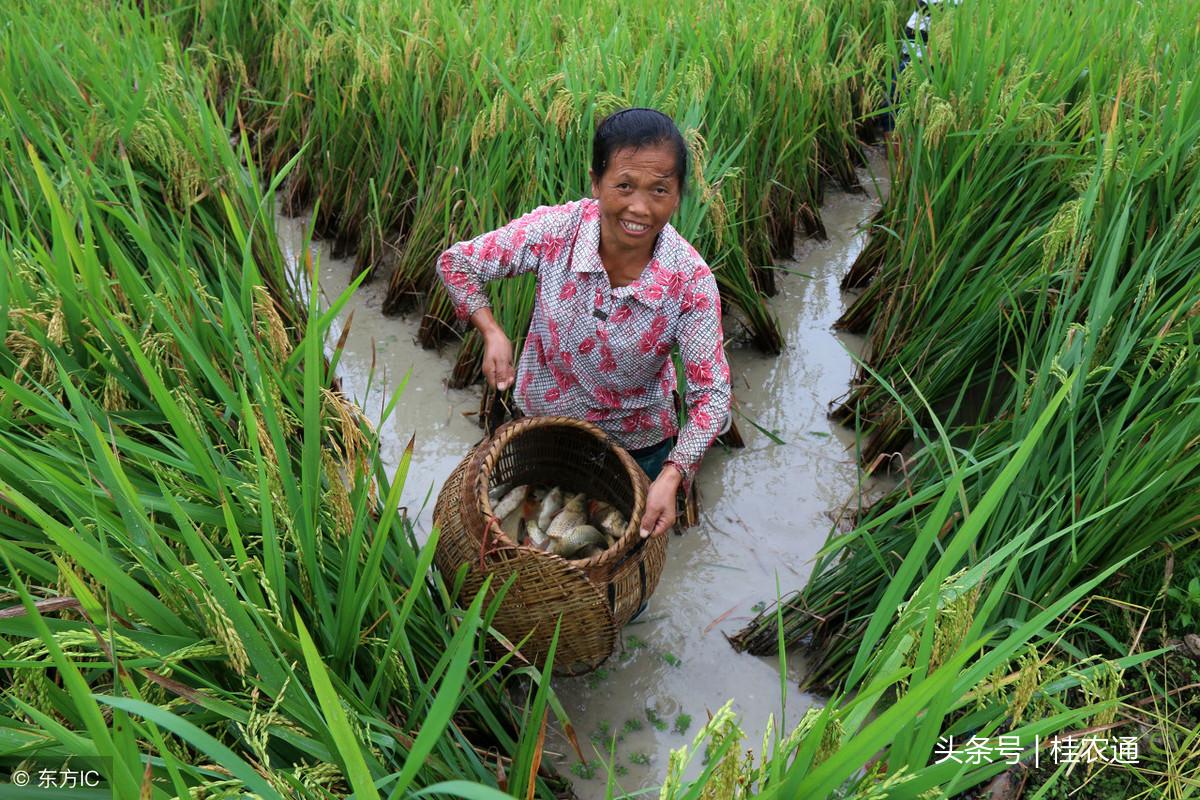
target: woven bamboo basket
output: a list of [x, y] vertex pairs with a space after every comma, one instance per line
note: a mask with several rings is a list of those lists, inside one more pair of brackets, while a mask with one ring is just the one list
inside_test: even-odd
[[[491, 574], [488, 602], [510, 577], [516, 576], [493, 620], [493, 626], [514, 645], [521, 642], [520, 653], [531, 662], [542, 666], [560, 616], [561, 624], [553, 667], [556, 674], [577, 675], [596, 669], [615, 649], [618, 633], [655, 589], [666, 561], [667, 536], [642, 540], [638, 529], [646, 503], [647, 477], [631, 456], [591, 423], [564, 417], [527, 417], [503, 424], [460, 462], [441, 490], [434, 511], [434, 522], [441, 530], [434, 558], [443, 574], [452, 577], [464, 563], [468, 568], [459, 602], [471, 602]], [[487, 489], [500, 483], [557, 485], [570, 492], [584, 492], [591, 498], [612, 503], [630, 522], [617, 543], [590, 559], [573, 561], [510, 541], [493, 515]]]

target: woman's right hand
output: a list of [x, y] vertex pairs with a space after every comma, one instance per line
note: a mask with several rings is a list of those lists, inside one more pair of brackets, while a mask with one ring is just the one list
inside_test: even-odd
[[514, 384], [515, 376], [513, 361], [513, 345], [506, 335], [498, 328], [484, 335], [484, 348], [482, 368], [485, 377], [489, 385], [499, 391], [504, 391]]

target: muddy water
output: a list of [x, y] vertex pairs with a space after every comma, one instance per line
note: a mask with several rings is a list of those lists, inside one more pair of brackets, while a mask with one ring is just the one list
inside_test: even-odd
[[[409, 440], [415, 437], [412, 459], [400, 500], [423, 542], [432, 525], [432, 510], [439, 489], [466, 452], [483, 437], [476, 422], [480, 399], [478, 390], [450, 390], [445, 383], [453, 363], [453, 351], [424, 350], [415, 340], [419, 319], [384, 317], [381, 308], [388, 287], [379, 280], [359, 285], [331, 327], [326, 351], [345, 334], [346, 340], [338, 368], [344, 391], [355, 400], [380, 431], [381, 456], [390, 474], [394, 474]], [[310, 248], [318, 266], [323, 308], [328, 306], [346, 292], [353, 278], [353, 259], [332, 259], [325, 244], [311, 243]], [[276, 218], [280, 244], [292, 265], [299, 262], [307, 218]], [[384, 412], [398, 391], [400, 396], [385, 421]]]
[[[668, 564], [647, 612], [623, 631], [621, 649], [597, 672], [582, 678], [556, 680], [555, 686], [578, 734], [591, 769], [579, 764], [560, 736], [552, 738], [549, 757], [574, 776], [576, 792], [585, 800], [604, 797], [609, 748], [615, 743], [616, 782], [624, 792], [658, 784], [665, 773], [669, 751], [690, 742], [708, 714], [732, 698], [751, 747], [758, 747], [768, 715], [792, 725], [815, 699], [794, 688], [803, 665], [795, 654], [788, 655], [787, 679], [781, 683], [778, 660], [736, 654], [725, 640], [754, 616], [756, 604], [801, 585], [836, 516], [859, 482], [850, 434], [825, 418], [828, 403], [846, 391], [859, 341], [832, 333], [831, 326], [847, 302], [837, 285], [863, 244], [858, 227], [877, 207], [874, 184], [869, 196], [831, 193], [821, 211], [830, 239], [800, 244], [771, 303], [782, 324], [789, 347], [780, 357], [767, 357], [748, 350], [730, 351], [735, 395], [742, 413], [783, 441], [778, 444], [743, 418], [738, 419], [747, 447], [736, 451], [711, 450], [697, 479], [702, 501], [702, 523], [671, 540]], [[415, 343], [416, 321], [383, 317], [380, 310], [386, 286], [378, 282], [362, 286], [348, 304], [332, 335], [335, 342], [351, 309], [354, 315], [339, 369], [345, 388], [379, 425], [383, 405], [407, 376], [402, 398], [382, 427], [383, 459], [394, 470], [411, 435], [416, 434], [412, 466], [401, 498], [422, 537], [429, 530], [435, 492], [481, 433], [469, 413], [478, 409], [479, 392], [446, 389], [453, 353], [424, 351]], [[320, 254], [320, 286], [333, 299], [347, 287], [352, 265]], [[303, 241], [303, 221], [281, 219], [281, 243], [295, 256]]]

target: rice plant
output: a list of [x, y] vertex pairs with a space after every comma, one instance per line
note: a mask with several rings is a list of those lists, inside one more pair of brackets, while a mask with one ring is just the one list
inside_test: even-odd
[[[658, 106], [676, 119], [693, 149], [695, 191], [679, 214], [679, 227], [713, 265], [724, 297], [758, 347], [775, 353], [784, 345], [778, 325], [762, 297], [775, 291], [771, 259], [790, 254], [796, 229], [821, 234], [818, 207], [827, 174], [851, 183], [859, 157], [855, 126], [874, 89], [882, 19], [869, 2], [796, 4], [632, 6], [609, 1], [538, 10], [507, 0], [471, 4], [305, 0], [256, 14], [274, 31], [270, 59], [260, 59], [245, 91], [231, 93], [260, 136], [264, 162], [273, 168], [300, 152], [285, 198], [293, 209], [318, 200], [318, 232], [357, 248], [360, 267], [390, 271], [389, 309], [399, 311], [422, 304], [422, 341], [431, 346], [454, 330], [452, 313], [437, 289], [433, 262], [446, 245], [503, 224], [529, 208], [586, 195], [591, 134], [600, 117], [624, 105]], [[250, 62], [242, 47], [261, 44], [262, 33], [249, 37], [240, 4], [214, 3], [183, 14], [188, 41], [217, 56], [217, 69]], [[496, 297], [498, 317], [523, 334], [531, 299], [528, 288], [518, 297]], [[476, 376], [477, 350], [469, 340], [454, 376], [456, 385]]]
[[[1033, 309], [1042, 295], [1051, 302], [1077, 288], [1100, 230], [1111, 224], [1114, 189], [1097, 205], [1086, 197], [1096, 172], [1140, 182], [1165, 178], [1171, 182], [1134, 224], [1156, 232], [1168, 230], [1171, 198], [1181, 196], [1192, 167], [1188, 118], [1194, 93], [1184, 78], [1192, 73], [1196, 32], [1186, 3], [1165, 3], [1152, 6], [1086, 3], [1069, 10], [1013, 5], [973, 5], [938, 16], [926, 55], [902, 73], [896, 90], [902, 98], [897, 133], [900, 154], [894, 165], [891, 194], [874, 228], [879, 232], [863, 257], [878, 266], [873, 279], [842, 319], [844, 328], [870, 332], [872, 369], [915, 405], [905, 371], [935, 405], [951, 402], [965, 382], [989, 403], [977, 403], [988, 416], [1008, 382], [994, 355], [1014, 352], [1012, 308]], [[909, 431], [887, 390], [863, 369], [839, 416], [860, 423], [868, 437], [862, 454], [866, 463], [905, 444]], [[1023, 338], [1043, 335], [1045, 321], [1032, 314]], [[1061, 30], [1070, 30], [1065, 46], [1052, 41]]]
[[[998, 756], [972, 761], [946, 757], [954, 739], [1015, 743], [1012, 758], [1028, 759], [1055, 734], [1084, 728], [1110, 717], [1118, 705], [1114, 696], [1098, 696], [1083, 705], [1066, 703], [1065, 692], [1148, 662], [1164, 652], [1158, 649], [1111, 660], [1084, 657], [1063, 644], [1084, 621], [1071, 610], [1119, 568], [1119, 561], [1050, 599], [1034, 613], [1005, 625], [994, 623], [994, 613], [1020, 585], [1020, 564], [1075, 533], [1071, 528], [1054, 529], [1047, 537], [1038, 523], [1026, 525], [995, 550], [965, 566], [960, 563], [1019, 494], [1026, 474], [1037, 473], [1042, 437], [1066, 414], [1079, 377], [1077, 373], [1060, 382], [1021, 440], [991, 463], [957, 462], [939, 488], [900, 501], [895, 512], [910, 522], [913, 545], [882, 594], [873, 599], [868, 623], [851, 644], [852, 664], [843, 684], [822, 706], [808, 709], [791, 728], [784, 719], [764, 730], [759, 759], [741, 749], [744, 734], [727, 705], [712, 716], [690, 745], [673, 752], [661, 796], [665, 798], [790, 798], [794, 797], [893, 798], [953, 797], [1003, 772], [1013, 761]], [[947, 534], [962, 487], [976, 485], [981, 492], [971, 517]], [[784, 652], [784, 608], [771, 609], [777, 652]], [[698, 779], [685, 779], [687, 765], [703, 754], [705, 767]]]
[[[906, 86], [894, 193], [882, 215], [884, 256], [860, 303], [871, 307], [873, 349], [845, 411], [865, 433], [864, 461], [879, 463], [911, 434], [917, 438], [911, 452], [896, 452], [905, 476], [900, 488], [864, 514], [853, 533], [830, 538], [806, 587], [783, 601], [787, 641], [808, 641], [819, 655], [812, 681], [832, 685], [854, 673], [857, 636], [872, 624], [872, 612], [914, 547], [912, 523], [928, 518], [929, 506], [912, 508], [909, 498], [936, 496], [958, 463], [984, 464], [991, 475], [1024, 436], [1065, 375], [1080, 372], [1066, 413], [1042, 434], [1037, 464], [962, 559], [969, 565], [996, 552], [1032, 523], [1043, 533], [1070, 529], [1070, 535], [1022, 559], [1012, 591], [993, 611], [993, 620], [1026, 618], [1088, 577], [1149, 545], [1184, 535], [1195, 522], [1188, 503], [1200, 474], [1194, 442], [1200, 434], [1200, 417], [1195, 413], [1197, 260], [1200, 208], [1195, 169], [1200, 130], [1197, 87], [1189, 81], [1196, 30], [1182, 4], [1146, 8], [1129, 40], [1111, 41], [1101, 5], [1066, 11], [1001, 3], [965, 6], [935, 23], [928, 60], [914, 65]], [[971, 521], [982, 488], [967, 483], [943, 537]], [[765, 614], [739, 636], [739, 645], [758, 651], [772, 648], [771, 617]], [[1039, 35], [1064, 24], [1077, 31], [1066, 48], [1039, 45]], [[1003, 65], [1005, 80], [983, 86], [972, 77]], [[949, 448], [931, 433], [939, 415], [948, 419]]]
[[472, 796], [502, 786], [522, 796], [554, 796], [537, 752], [537, 724], [553, 701], [538, 673], [508, 665], [503, 674], [542, 684], [525, 710], [515, 707], [495, 674], [506, 665], [486, 654], [491, 607], [453, 607], [453, 585], [430, 571], [434, 540], [419, 548], [397, 504], [409, 458], [390, 476], [380, 468], [377, 437], [365, 419], [340, 394], [323, 345], [335, 308], [298, 305], [289, 275], [273, 234], [274, 185], [261, 187], [249, 149], [233, 151], [224, 122], [204, 99], [186, 60], [158, 25], [131, 7], [116, 9], [81, 3], [9, 5], [0, 14], [0, 145], [6, 167], [0, 185], [0, 321], [0, 513], [3, 517], [0, 639], [5, 677], [0, 699], [5, 765], [95, 758], [117, 797], [241, 796], [248, 791], [262, 797], [398, 796], [453, 781], [442, 796]]
[[[562, 713], [541, 674], [487, 651], [492, 605], [455, 606], [457, 577], [430, 571], [434, 541], [420, 548], [396, 502], [408, 469], [382, 470], [375, 431], [340, 394], [325, 336], [344, 296], [326, 311], [297, 299], [316, 266], [289, 275], [272, 233], [277, 188], [294, 210], [315, 202], [318, 229], [359, 250], [363, 266], [393, 268], [395, 306], [421, 304], [430, 343], [451, 328], [428, 271], [441, 247], [535, 205], [582, 193], [592, 124], [614, 107], [635, 101], [668, 109], [686, 131], [698, 168], [678, 226], [714, 263], [725, 295], [766, 350], [781, 345], [761, 301], [774, 273], [755, 268], [787, 250], [797, 225], [817, 234], [823, 175], [851, 184], [857, 122], [876, 105], [896, 10], [864, 2], [743, 8], [574, 6], [535, 16], [508, 0], [484, 4], [323, 2], [103, 6], [70, 0], [51, 7], [22, 0], [0, 11], [0, 423], [0, 670], [0, 756], [10, 763], [101, 757], [116, 796], [555, 796], [564, 786], [541, 765], [545, 726]], [[1135, 651], [1109, 662], [1073, 648], [1088, 596], [1146, 547], [1193, 528], [1200, 421], [1196, 409], [1199, 88], [1189, 82], [1198, 31], [1180, 3], [1136, 7], [1132, 26], [1098, 0], [1059, 9], [998, 0], [939, 17], [927, 55], [901, 78], [900, 159], [847, 327], [872, 327], [873, 351], [842, 414], [864, 428], [870, 461], [915, 435], [905, 483], [824, 549], [809, 586], [766, 612], [740, 644], [778, 654], [802, 639], [822, 655], [811, 680], [836, 688], [826, 705], [763, 732], [762, 760], [745, 760], [736, 721], [722, 709], [671, 762], [662, 797], [947, 797], [986, 781], [1006, 765], [936, 761], [941, 737], [1009, 735], [1024, 741], [1110, 719], [1118, 698], [1094, 687], [1161, 654]], [[530, 287], [512, 282], [488, 289], [516, 341], [530, 312]], [[468, 343], [455, 374], [464, 383], [475, 369]], [[709, 757], [695, 779], [685, 769], [705, 749]]]

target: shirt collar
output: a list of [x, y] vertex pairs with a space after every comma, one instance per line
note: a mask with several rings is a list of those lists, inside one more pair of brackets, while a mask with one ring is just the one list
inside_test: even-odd
[[605, 272], [598, 252], [599, 242], [600, 226], [597, 201], [590, 199], [586, 199], [581, 202], [581, 219], [579, 233], [572, 259], [572, 271], [582, 273]]

